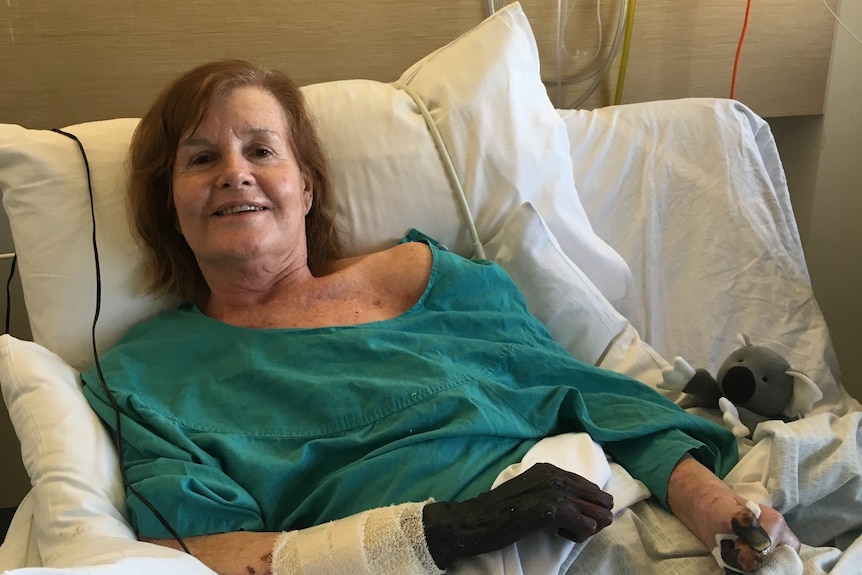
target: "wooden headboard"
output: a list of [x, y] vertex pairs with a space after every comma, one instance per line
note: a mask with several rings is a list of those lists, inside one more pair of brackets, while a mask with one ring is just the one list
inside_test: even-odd
[[[487, 16], [488, 0], [446, 0], [415, 2], [388, 0], [295, 0], [288, 2], [209, 2], [198, 0], [78, 0], [74, 2], [34, 2], [8, 0], [0, 8], [0, 65], [3, 87], [0, 91], [0, 121], [34, 127], [53, 127], [109, 117], [140, 116], [159, 88], [177, 73], [203, 61], [235, 56], [285, 70], [301, 84], [356, 77], [391, 81], [416, 60], [468, 30]], [[692, 96], [728, 96], [734, 55], [745, 12], [746, 0], [650, 0], [638, 4], [624, 102]], [[821, 114], [835, 22], [819, 0], [756, 0], [743, 57], [737, 97], [764, 116]], [[556, 1], [522, 0], [539, 41], [543, 64], [555, 58]], [[580, 1], [567, 33], [569, 49], [591, 49], [596, 37], [595, 3]], [[616, 63], [586, 106], [593, 107], [612, 103], [618, 67]], [[605, 0], [601, 3], [606, 50], [621, 0]], [[558, 105], [563, 108], [580, 91], [572, 90]]]

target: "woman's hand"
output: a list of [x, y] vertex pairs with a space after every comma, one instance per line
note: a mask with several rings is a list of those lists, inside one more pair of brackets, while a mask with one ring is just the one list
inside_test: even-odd
[[426, 505], [423, 512], [423, 525], [428, 548], [436, 564], [442, 569], [449, 567], [455, 560], [501, 549], [534, 532], [547, 528], [556, 528], [559, 534], [573, 541], [581, 542], [610, 524], [613, 518], [613, 498], [589, 480], [546, 463], [540, 463], [494, 489], [464, 502], [437, 502]]
[[[770, 562], [772, 555], [780, 545], [785, 545], [798, 552], [800, 548], [800, 541], [790, 529], [781, 513], [769, 506], [759, 506], [759, 517], [748, 508], [744, 499], [734, 495], [733, 499], [737, 508], [731, 519], [732, 532], [739, 537], [732, 543], [725, 543], [720, 550], [721, 557], [726, 564], [739, 571], [746, 572], [754, 572]], [[728, 500], [727, 504], [730, 510], [733, 504]]]

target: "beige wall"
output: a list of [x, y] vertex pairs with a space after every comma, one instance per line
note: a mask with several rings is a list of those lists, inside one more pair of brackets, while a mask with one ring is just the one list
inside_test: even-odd
[[[862, 142], [862, 108], [859, 95], [862, 91], [862, 46], [840, 28], [836, 36], [823, 116], [770, 119], [784, 164], [815, 292], [831, 331], [845, 386], [855, 397], [862, 399], [862, 300]], [[862, 35], [862, 3], [857, 0], [842, 0], [840, 15], [845, 24], [858, 35]]]
[[[845, 385], [857, 397], [862, 399], [862, 95], [862, 46], [843, 31], [838, 30], [828, 88], [823, 129], [823, 138], [806, 244], [806, 249], [814, 287], [832, 333]], [[862, 36], [862, 3], [858, 0], [842, 0], [840, 17], [858, 36]]]
[[822, 136], [824, 115], [810, 116], [767, 118], [773, 132], [785, 170], [788, 186], [791, 192], [791, 199], [803, 245], [807, 242], [814, 200], [819, 160], [822, 146]]
[[[384, 0], [293, 0], [289, 2], [207, 2], [200, 0], [78, 0], [74, 2], [35, 2], [8, 0], [0, 4], [0, 71], [4, 77], [0, 98], [0, 121], [35, 127], [54, 127], [117, 116], [139, 116], [161, 86], [178, 72], [203, 61], [227, 57], [245, 58], [284, 69], [301, 84], [356, 77], [393, 81], [413, 62], [474, 26], [487, 14], [487, 0], [451, 0], [407, 3]], [[692, 96], [727, 96], [745, 3], [738, 0], [652, 0], [638, 4], [624, 98], [626, 102]], [[754, 5], [740, 73], [738, 97], [762, 116], [821, 114], [834, 24], [818, 0], [758, 0]], [[520, 0], [537, 35], [546, 77], [554, 76], [556, 3], [552, 0]], [[595, 47], [595, 3], [569, 1], [578, 10], [566, 37], [569, 46]], [[620, 0], [601, 2], [605, 49], [609, 45]], [[589, 105], [611, 104], [618, 67], [614, 65]], [[563, 107], [582, 91], [582, 83], [557, 104]]]

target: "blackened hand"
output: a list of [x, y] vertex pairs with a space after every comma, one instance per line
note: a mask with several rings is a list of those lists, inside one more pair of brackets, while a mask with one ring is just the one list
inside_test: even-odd
[[613, 518], [613, 498], [587, 479], [545, 463], [540, 463], [495, 489], [463, 502], [434, 502], [424, 507], [423, 522], [428, 549], [439, 568], [444, 569], [457, 559], [501, 549], [534, 532], [547, 528], [556, 528], [559, 534], [573, 541], [581, 542], [610, 524]]
[[773, 552], [780, 546], [787, 546], [799, 553], [800, 542], [787, 525], [784, 517], [773, 508], [761, 505], [761, 511], [759, 520], [747, 507], [742, 507], [731, 519], [732, 530], [738, 536], [735, 541], [726, 540], [721, 542], [721, 556], [726, 565], [738, 572], [754, 573], [771, 561]]

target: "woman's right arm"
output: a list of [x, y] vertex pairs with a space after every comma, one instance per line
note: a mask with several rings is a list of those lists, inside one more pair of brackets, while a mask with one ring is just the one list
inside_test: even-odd
[[[239, 531], [236, 532], [194, 536], [183, 539], [185, 544], [192, 555], [220, 575], [270, 575], [272, 551], [279, 533]], [[183, 550], [176, 539], [141, 539], [148, 542], [179, 550]]]
[[[236, 532], [190, 537], [184, 541], [193, 555], [220, 575], [298, 575], [374, 573], [378, 575], [436, 575], [460, 559], [501, 549], [536, 531], [552, 527], [562, 536], [575, 541], [583, 541], [611, 523], [613, 498], [587, 479], [547, 464], [537, 464], [515, 478], [474, 498], [459, 502], [411, 503], [376, 509], [307, 529], [281, 533]], [[179, 543], [171, 539], [155, 539], [150, 542], [180, 549]]]

